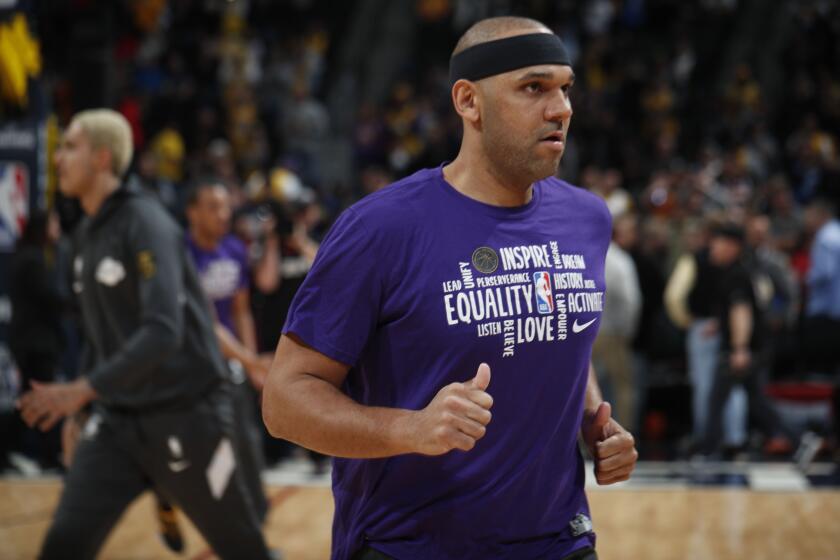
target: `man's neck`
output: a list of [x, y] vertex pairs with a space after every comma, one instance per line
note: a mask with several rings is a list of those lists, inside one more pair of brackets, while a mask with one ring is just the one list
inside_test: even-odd
[[93, 216], [97, 214], [105, 200], [120, 187], [120, 182], [118, 178], [110, 174], [100, 174], [94, 179], [94, 183], [91, 188], [79, 198], [80, 203], [83, 210], [88, 216]]
[[209, 236], [200, 232], [196, 228], [192, 227], [189, 230], [190, 236], [195, 245], [201, 249], [207, 251], [214, 251], [218, 246], [219, 240], [212, 236]]
[[532, 182], [517, 181], [501, 175], [485, 158], [472, 156], [462, 149], [458, 156], [443, 169], [444, 178], [458, 191], [468, 197], [490, 205], [505, 207], [515, 207], [524, 205], [531, 201], [533, 193]]

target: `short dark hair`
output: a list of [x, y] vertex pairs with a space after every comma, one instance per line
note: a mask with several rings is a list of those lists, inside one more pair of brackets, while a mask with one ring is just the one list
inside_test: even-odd
[[711, 232], [713, 237], [721, 237], [742, 243], [745, 241], [745, 232], [742, 226], [733, 222], [724, 222], [713, 227]]
[[206, 177], [192, 182], [188, 188], [186, 200], [187, 207], [194, 206], [198, 202], [201, 192], [215, 188], [222, 188], [228, 191], [228, 189], [224, 182], [218, 179], [211, 177]]
[[805, 207], [816, 209], [823, 212], [828, 215], [833, 216], [837, 216], [837, 207], [834, 201], [822, 196], [819, 196], [808, 203]]

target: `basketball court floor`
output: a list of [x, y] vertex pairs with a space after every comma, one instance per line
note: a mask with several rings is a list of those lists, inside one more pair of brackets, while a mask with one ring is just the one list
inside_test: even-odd
[[[631, 481], [602, 489], [589, 480], [588, 489], [601, 560], [840, 560], [840, 475], [832, 463], [815, 463], [804, 473], [789, 463], [731, 463], [641, 462]], [[265, 480], [272, 505], [266, 529], [268, 543], [282, 552], [286, 560], [321, 560], [329, 557], [331, 519], [333, 511], [328, 475], [313, 476], [306, 464], [292, 462], [266, 473]], [[0, 479], [0, 560], [34, 559], [61, 489], [58, 477], [9, 477]], [[147, 494], [138, 499], [121, 519], [99, 558], [118, 560], [162, 560], [173, 559], [206, 560], [215, 557], [191, 525], [181, 516], [187, 547], [184, 555], [175, 555], [166, 550], [158, 538], [152, 497]]]

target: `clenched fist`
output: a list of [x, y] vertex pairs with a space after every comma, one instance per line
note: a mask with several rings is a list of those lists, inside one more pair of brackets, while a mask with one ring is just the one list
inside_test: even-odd
[[463, 383], [453, 383], [442, 388], [425, 408], [418, 412], [415, 423], [416, 451], [426, 455], [442, 455], [454, 449], [469, 451], [486, 434], [486, 428], [492, 417], [490, 410], [493, 403], [491, 395], [486, 392], [491, 376], [490, 366], [482, 362], [473, 378]]

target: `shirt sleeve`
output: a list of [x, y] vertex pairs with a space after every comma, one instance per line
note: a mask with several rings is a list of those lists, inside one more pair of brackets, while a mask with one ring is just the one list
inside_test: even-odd
[[828, 284], [840, 272], [837, 259], [833, 257], [830, 246], [822, 239], [818, 238], [814, 243], [811, 254], [811, 264], [806, 277], [808, 285], [813, 288]]
[[148, 381], [148, 373], [160, 364], [181, 346], [184, 330], [184, 315], [183, 302], [185, 298], [184, 271], [186, 254], [180, 232], [164, 212], [163, 207], [137, 204], [125, 231], [126, 258], [131, 264], [127, 268], [137, 288], [140, 312], [139, 325], [118, 352], [97, 366], [88, 376], [91, 386], [102, 396], [115, 402], [131, 402], [131, 392]]
[[689, 295], [695, 283], [697, 272], [696, 260], [690, 255], [683, 255], [678, 261], [668, 281], [664, 294], [664, 303], [667, 314], [673, 323], [681, 328], [685, 329], [689, 327], [692, 319], [688, 304]]
[[358, 214], [349, 208], [339, 217], [320, 247], [312, 267], [294, 298], [283, 330], [284, 334], [293, 333], [322, 354], [350, 366], [357, 362], [378, 323], [384, 294], [382, 262], [387, 262], [382, 256], [382, 237], [372, 233]]
[[727, 297], [729, 306], [746, 303], [751, 303], [754, 297], [752, 283], [750, 275], [746, 270], [739, 269], [731, 272], [729, 288], [727, 291]]

